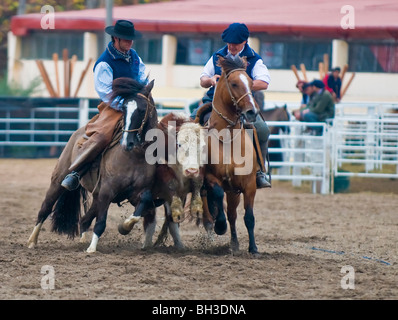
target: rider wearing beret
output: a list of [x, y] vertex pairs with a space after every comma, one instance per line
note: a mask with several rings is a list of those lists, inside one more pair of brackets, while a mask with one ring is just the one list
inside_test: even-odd
[[[269, 72], [262, 59], [247, 43], [250, 34], [246, 25], [241, 23], [232, 23], [228, 28], [224, 30], [221, 36], [226, 45], [222, 48], [213, 54], [206, 64], [200, 78], [200, 85], [204, 88], [209, 88], [202, 101], [202, 103], [212, 102], [216, 84], [221, 75], [221, 69], [217, 64], [219, 56], [235, 58], [238, 57], [246, 57], [248, 63], [246, 71], [253, 81], [252, 91], [266, 90], [270, 82], [270, 77]], [[266, 162], [268, 151], [268, 138], [270, 134], [268, 126], [262, 119], [260, 115], [258, 115], [255, 122], [253, 123], [256, 129], [262, 156]], [[257, 188], [272, 187], [265, 172], [258, 170], [256, 178]], [[195, 118], [198, 108], [191, 113], [191, 118]]]

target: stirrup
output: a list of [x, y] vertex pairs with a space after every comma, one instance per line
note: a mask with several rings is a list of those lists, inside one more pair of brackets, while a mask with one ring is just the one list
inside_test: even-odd
[[69, 191], [71, 191], [75, 190], [79, 187], [80, 183], [80, 176], [77, 172], [73, 171], [71, 173], [67, 175], [61, 183], [61, 187], [62, 186]]

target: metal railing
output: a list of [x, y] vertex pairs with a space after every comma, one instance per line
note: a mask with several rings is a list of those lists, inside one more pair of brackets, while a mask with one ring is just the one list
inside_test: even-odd
[[[398, 114], [385, 111], [398, 109], [397, 104], [344, 104], [339, 104], [332, 125], [321, 123], [308, 123], [296, 121], [285, 121], [267, 122], [269, 126], [289, 128], [289, 133], [280, 131], [277, 135], [271, 135], [270, 140], [280, 139], [281, 148], [269, 148], [269, 154], [279, 153], [283, 155], [282, 161], [272, 162], [272, 179], [290, 181], [295, 186], [299, 186], [305, 181], [311, 182], [313, 192], [328, 193], [333, 192], [334, 177], [367, 177], [398, 178]], [[98, 99], [57, 99], [39, 98], [35, 99], [19, 98], [0, 98], [0, 157], [4, 155], [4, 149], [17, 147], [26, 148], [57, 148], [59, 154], [73, 132], [87, 123], [89, 119], [97, 113]], [[195, 100], [174, 98], [155, 99], [159, 116], [172, 112], [190, 113], [189, 106]], [[322, 128], [322, 135], [312, 135], [307, 129], [313, 127]], [[351, 112], [351, 107], [367, 110], [359, 113]], [[52, 152], [51, 156], [57, 156], [57, 152]], [[36, 153], [38, 157], [44, 155]]]

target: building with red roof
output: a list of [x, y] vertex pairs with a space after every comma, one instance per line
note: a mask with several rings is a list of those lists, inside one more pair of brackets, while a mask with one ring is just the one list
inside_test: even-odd
[[[224, 45], [220, 36], [223, 30], [232, 22], [241, 22], [247, 25], [251, 34], [249, 43], [262, 57], [271, 74], [270, 92], [297, 92], [295, 85], [297, 80], [290, 69], [293, 64], [299, 69], [301, 63], [305, 64], [307, 79], [319, 78], [319, 64], [327, 53], [329, 67], [349, 65], [347, 76], [354, 72], [356, 76], [347, 95], [354, 97], [375, 97], [379, 99], [398, 100], [397, 86], [398, 80], [398, 2], [394, 0], [352, 0], [348, 6], [346, 1], [304, 0], [300, 1], [286, 0], [275, 1], [267, 0], [178, 0], [165, 2], [118, 7], [113, 8], [113, 20], [130, 19], [144, 35], [144, 39], [135, 41], [135, 48], [146, 64], [152, 78], [156, 79], [156, 86], [167, 88], [199, 88], [199, 77], [204, 65], [214, 51]], [[54, 29], [43, 29], [42, 24], [45, 14], [29, 14], [12, 17], [9, 38], [9, 77], [17, 81], [26, 82], [39, 74], [34, 64], [34, 59], [43, 59], [54, 84], [54, 65], [51, 59], [53, 52], [61, 53], [63, 48], [67, 47], [70, 55], [76, 54], [77, 60], [72, 86], [76, 85], [78, 77], [90, 58], [94, 60], [100, 55], [104, 47], [104, 33], [106, 12], [104, 8], [54, 13]], [[90, 72], [78, 96], [95, 96]]]

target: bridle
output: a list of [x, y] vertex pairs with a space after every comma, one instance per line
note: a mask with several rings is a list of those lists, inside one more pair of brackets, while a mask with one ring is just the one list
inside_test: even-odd
[[123, 132], [127, 132], [129, 133], [134, 132], [138, 132], [138, 133], [140, 136], [145, 125], [148, 120], [149, 116], [152, 116], [153, 112], [155, 109], [155, 105], [153, 104], [152, 103], [148, 97], [143, 94], [139, 93], [137, 93], [137, 96], [139, 96], [143, 98], [147, 101], [147, 105], [145, 114], [140, 127], [136, 129], [132, 129], [128, 130], [122, 129]]
[[[251, 91], [247, 92], [244, 94], [238, 99], [236, 99], [232, 92], [228, 79], [230, 75], [234, 72], [238, 71], [242, 71], [246, 72], [246, 69], [241, 68], [237, 68], [237, 69], [232, 70], [226, 75], [225, 79], [227, 88], [232, 102], [236, 109], [237, 107], [238, 109], [239, 102], [244, 98], [249, 95], [253, 95]], [[229, 124], [228, 127], [234, 127], [238, 122], [240, 118], [240, 116], [234, 121], [230, 120], [229, 118], [225, 116], [219, 111], [218, 111], [213, 102], [213, 108], [217, 115], [227, 122]]]

